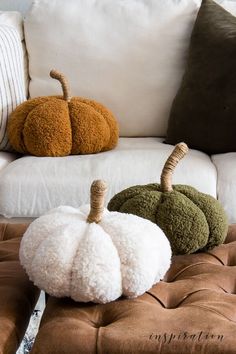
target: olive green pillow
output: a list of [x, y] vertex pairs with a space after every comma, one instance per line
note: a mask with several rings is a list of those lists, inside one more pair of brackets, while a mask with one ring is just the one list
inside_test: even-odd
[[231, 152], [236, 150], [236, 18], [212, 0], [203, 0], [194, 27], [191, 38], [186, 69], [180, 88], [174, 100], [170, 115], [166, 143], [173, 144], [183, 141], [192, 148], [201, 150], [209, 154]]

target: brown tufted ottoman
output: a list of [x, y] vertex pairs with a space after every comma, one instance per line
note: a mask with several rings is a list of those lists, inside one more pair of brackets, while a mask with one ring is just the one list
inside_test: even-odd
[[146, 353], [179, 354], [203, 353], [210, 354], [236, 354], [236, 298], [235, 294], [236, 286], [236, 226], [230, 228], [225, 245], [222, 245], [207, 253], [201, 253], [174, 257], [172, 265], [164, 281], [159, 283], [141, 297], [133, 300], [122, 299], [118, 301], [104, 305], [76, 303], [68, 299], [49, 298], [38, 335], [31, 353], [54, 354], [119, 354], [123, 353], [130, 354]]
[[19, 262], [18, 256], [18, 252], [21, 238], [27, 227], [27, 225], [21, 224], [0, 224], [0, 354], [15, 354], [25, 332], [32, 312], [39, 296], [39, 291], [28, 279]]

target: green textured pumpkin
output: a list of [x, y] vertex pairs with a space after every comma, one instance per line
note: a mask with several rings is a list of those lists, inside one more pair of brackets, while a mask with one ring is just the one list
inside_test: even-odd
[[124, 190], [114, 196], [108, 204], [109, 211], [116, 211], [138, 215], [155, 223], [164, 231], [170, 242], [174, 254], [189, 254], [201, 249], [210, 249], [224, 242], [227, 233], [228, 227], [227, 217], [223, 208], [219, 202], [211, 196], [200, 192], [188, 185], [172, 185], [172, 175], [175, 168], [179, 161], [185, 156], [188, 151], [188, 146], [184, 143], [177, 144], [172, 153], [167, 160], [161, 174], [161, 184], [137, 185]]

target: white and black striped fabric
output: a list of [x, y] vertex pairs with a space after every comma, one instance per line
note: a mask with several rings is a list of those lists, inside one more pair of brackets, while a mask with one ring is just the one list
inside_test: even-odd
[[22, 43], [19, 34], [15, 28], [1, 24], [0, 29], [0, 150], [11, 150], [11, 149], [6, 132], [8, 118], [11, 112], [21, 103], [26, 100], [25, 93], [24, 75], [23, 56]]

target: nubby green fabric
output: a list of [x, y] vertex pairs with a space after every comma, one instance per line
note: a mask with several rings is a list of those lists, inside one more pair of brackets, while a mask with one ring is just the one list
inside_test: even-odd
[[135, 186], [122, 191], [113, 197], [107, 206], [110, 211], [117, 211], [125, 213], [131, 213], [149, 220], [157, 224], [164, 232], [170, 241], [173, 254], [187, 254], [195, 252], [200, 249], [210, 249], [217, 245], [223, 243], [226, 236], [228, 226], [227, 222], [227, 218], [220, 203], [214, 198], [209, 195], [198, 192], [195, 188], [184, 185], [177, 185], [173, 186], [173, 192], [162, 193], [160, 184], [149, 184], [142, 186]]
[[186, 254], [193, 253], [199, 250], [206, 250], [223, 243], [227, 233], [228, 227], [227, 217], [223, 208], [219, 202], [211, 196], [200, 192], [188, 185], [172, 185], [172, 175], [175, 168], [179, 161], [184, 157], [188, 150], [187, 146], [183, 143], [179, 143], [174, 149], [172, 153], [167, 160], [162, 171], [160, 184], [151, 184], [134, 186], [124, 190], [114, 196], [108, 204], [109, 211], [115, 211], [134, 214], [149, 220], [155, 223], [162, 229], [169, 240], [174, 254]]
[[170, 115], [166, 140], [166, 143], [175, 144], [181, 141], [185, 141], [189, 147], [201, 150], [209, 154], [232, 152], [236, 150], [236, 141], [235, 137], [236, 127], [236, 18], [212, 0], [203, 0], [193, 29], [187, 61], [185, 73], [179, 90], [174, 100]]

